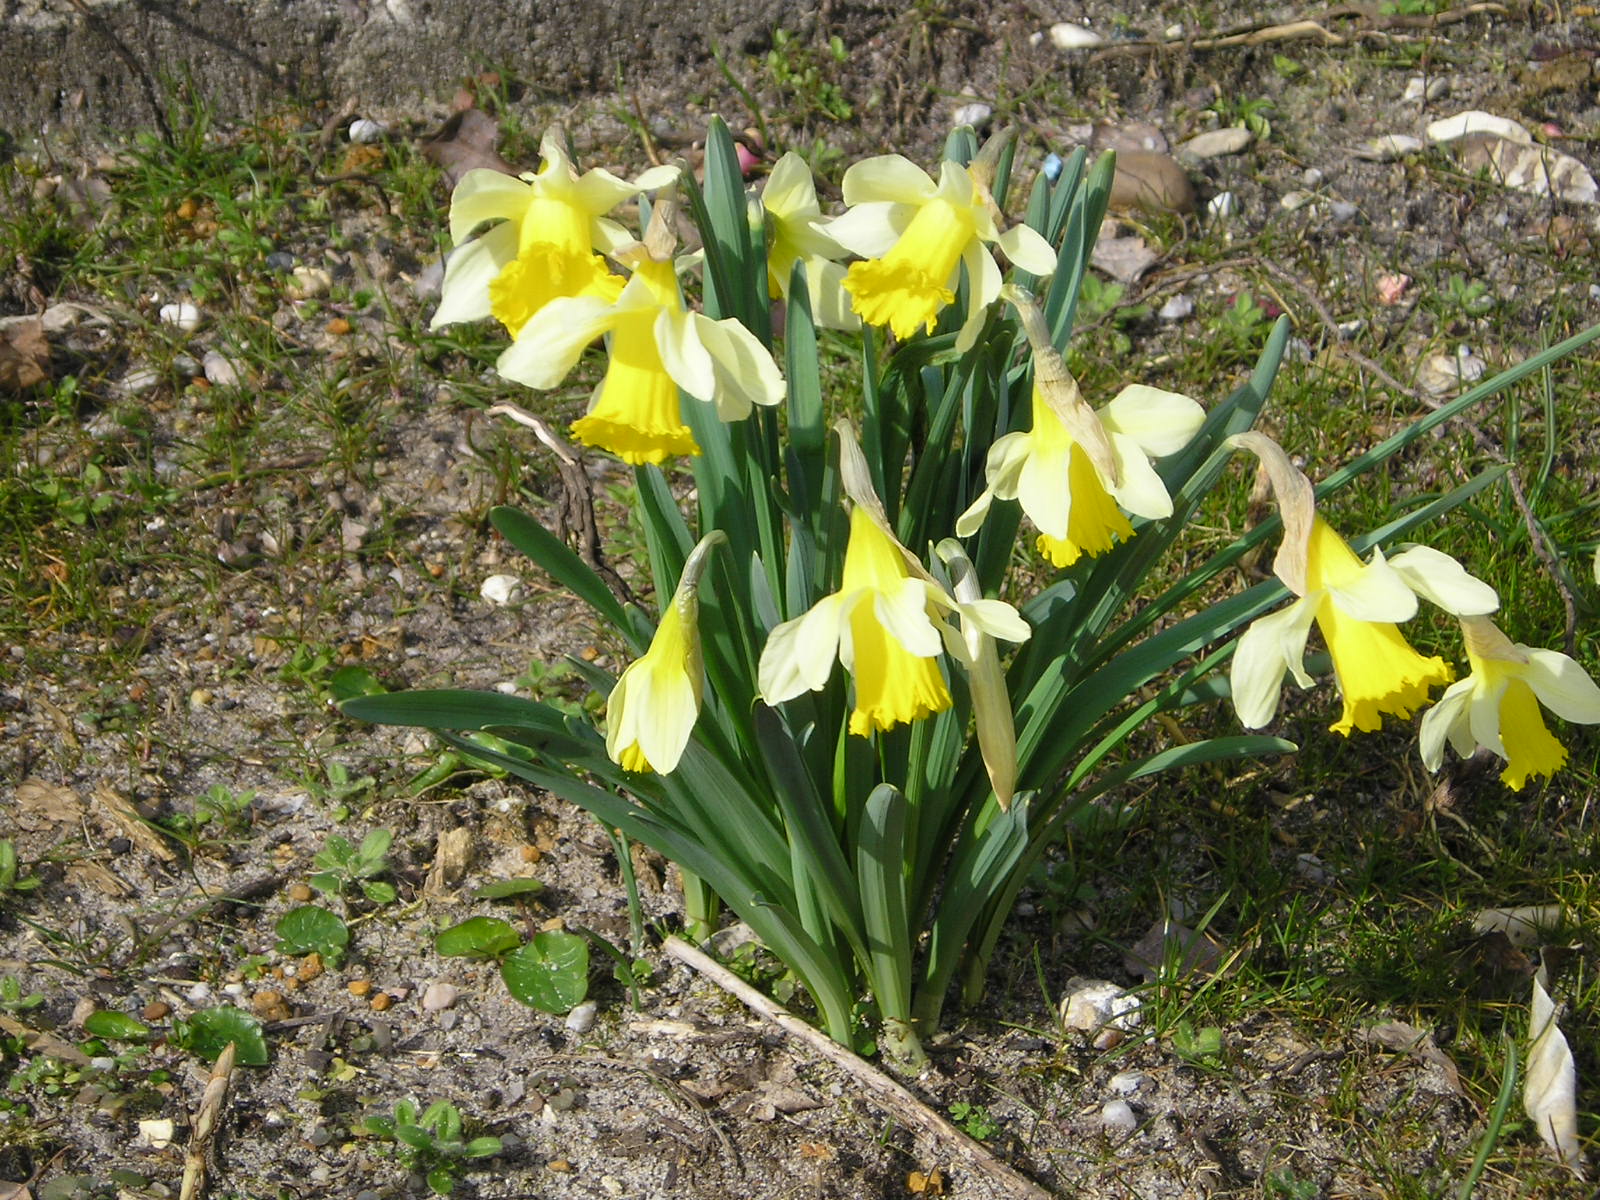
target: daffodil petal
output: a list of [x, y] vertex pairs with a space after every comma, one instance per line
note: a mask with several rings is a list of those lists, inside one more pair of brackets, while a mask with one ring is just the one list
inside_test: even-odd
[[1072, 498], [1068, 477], [1069, 453], [1052, 449], [1041, 449], [1027, 456], [1023, 461], [1017, 474], [1015, 494], [1026, 514], [1041, 533], [1058, 540], [1068, 538]]
[[1186, 446], [1204, 422], [1205, 412], [1199, 403], [1185, 395], [1140, 384], [1132, 384], [1125, 387], [1099, 411], [1102, 423], [1109, 432], [1123, 434], [1131, 438], [1147, 456], [1159, 458], [1172, 454]]
[[655, 771], [661, 774], [671, 773], [676, 767], [689, 741], [698, 716], [699, 700], [688, 674], [662, 671], [658, 675], [649, 703], [639, 710], [636, 741]]
[[1278, 707], [1284, 672], [1290, 671], [1303, 688], [1313, 683], [1303, 666], [1304, 649], [1314, 615], [1314, 607], [1301, 600], [1297, 600], [1284, 609], [1258, 618], [1242, 635], [1233, 655], [1230, 672], [1230, 687], [1235, 708], [1241, 722], [1246, 728], [1261, 728], [1272, 720]]
[[1143, 450], [1133, 438], [1123, 433], [1111, 432], [1110, 439], [1119, 475], [1116, 485], [1107, 485], [1107, 489], [1127, 512], [1150, 519], [1158, 519], [1170, 516], [1173, 510], [1172, 501], [1163, 482]]
[[1416, 594], [1384, 558], [1381, 551], [1375, 551], [1373, 560], [1359, 570], [1341, 578], [1337, 585], [1329, 584], [1326, 589], [1335, 606], [1346, 616], [1364, 622], [1398, 623], [1408, 620], [1415, 615], [1417, 605]]
[[1474, 685], [1472, 679], [1464, 679], [1450, 686], [1433, 706], [1424, 712], [1419, 725], [1419, 752], [1428, 771], [1437, 771], [1442, 763], [1444, 746], [1448, 738], [1459, 749], [1459, 738], [1468, 731], [1467, 710], [1473, 699]]
[[842, 264], [824, 259], [809, 259], [806, 265], [808, 286], [815, 322], [822, 327], [847, 331], [860, 329], [860, 318], [850, 306], [850, 297], [843, 287], [846, 269]]
[[860, 160], [847, 169], [842, 181], [844, 203], [853, 209], [861, 204], [886, 202], [899, 204], [920, 205], [935, 197], [939, 189], [928, 174], [904, 156], [891, 154]]
[[1499, 599], [1493, 587], [1471, 575], [1452, 557], [1428, 546], [1418, 545], [1404, 551], [1388, 560], [1389, 564], [1415, 593], [1441, 609], [1456, 616], [1483, 615], [1497, 611]]
[[959, 603], [958, 608], [964, 622], [970, 621], [987, 636], [1017, 643], [1025, 642], [1031, 635], [1032, 629], [1011, 604], [995, 599], [978, 599]]
[[579, 359], [586, 347], [609, 330], [615, 316], [612, 306], [599, 297], [562, 297], [548, 303], [524, 325], [517, 338], [498, 358], [496, 368], [503, 377], [533, 388], [546, 389], [559, 385]]
[[875, 591], [873, 595], [874, 614], [884, 629], [910, 653], [919, 657], [933, 657], [939, 653], [941, 642], [939, 632], [927, 614], [928, 593], [926, 583], [920, 578], [903, 579], [895, 591]]
[[529, 183], [490, 168], [476, 168], [465, 173], [452, 192], [449, 215], [450, 236], [458, 245], [466, 240], [475, 228], [486, 221], [503, 219], [514, 222], [526, 211], [533, 188]]
[[996, 243], [1009, 261], [1019, 268], [1036, 276], [1048, 276], [1054, 273], [1058, 264], [1056, 254], [1048, 241], [1034, 229], [1024, 224], [1017, 224], [1000, 233]]
[[803, 214], [816, 214], [820, 212], [813, 176], [805, 160], [795, 151], [787, 151], [775, 163], [761, 192], [762, 205], [770, 213], [785, 218]]
[[735, 318], [714, 321], [702, 314], [694, 314], [696, 332], [712, 363], [715, 374], [716, 398], [719, 414], [725, 421], [741, 419], [749, 414], [752, 404], [770, 406], [780, 403], [785, 395], [786, 385], [771, 354], [755, 335]]
[[457, 246], [447, 260], [439, 305], [430, 322], [430, 329], [437, 329], [450, 324], [486, 319], [491, 315], [489, 286], [505, 267], [517, 258], [517, 228], [508, 221], [487, 231], [481, 236]]
[[1528, 662], [1521, 674], [1542, 704], [1564, 720], [1579, 724], [1600, 724], [1600, 688], [1576, 661], [1564, 654], [1550, 650], [1519, 647], [1527, 652]]
[[711, 401], [716, 393], [716, 374], [711, 355], [701, 339], [700, 332], [705, 325], [714, 323], [700, 313], [662, 308], [657, 317], [653, 328], [656, 347], [668, 375], [690, 396], [703, 401]]
[[977, 498], [956, 520], [955, 531], [958, 537], [968, 537], [977, 532], [984, 522], [994, 497], [994, 490], [990, 488], [984, 490]]
[[992, 256], [979, 240], [974, 239], [962, 251], [962, 261], [967, 269], [970, 290], [967, 317], [958, 333], [955, 349], [958, 354], [964, 354], [974, 345], [987, 320], [989, 306], [998, 298], [1001, 284], [1001, 274]]
[[844, 249], [863, 258], [878, 258], [889, 252], [910, 223], [916, 211], [902, 205], [887, 203], [869, 203], [854, 207], [830, 221], [823, 227], [825, 233]]
[[769, 633], [758, 667], [758, 683], [763, 700], [770, 705], [781, 703], [807, 691], [818, 690], [826, 684], [839, 650], [840, 629], [843, 619], [841, 597], [835, 594], [822, 599], [802, 616], [780, 624]]

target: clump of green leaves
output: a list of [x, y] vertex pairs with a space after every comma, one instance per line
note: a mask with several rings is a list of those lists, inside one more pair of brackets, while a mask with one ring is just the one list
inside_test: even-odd
[[589, 946], [583, 937], [560, 930], [541, 931], [525, 943], [515, 927], [500, 918], [473, 917], [441, 932], [435, 939], [435, 950], [443, 956], [498, 960], [502, 979], [511, 995], [522, 1004], [551, 1013], [566, 1013], [584, 1000], [588, 990]]
[[1208, 1026], [1197, 1029], [1187, 1020], [1180, 1020], [1174, 1030], [1172, 1036], [1172, 1048], [1190, 1065], [1210, 1070], [1218, 1069], [1223, 1065], [1222, 1052], [1222, 1030], [1216, 1026]]
[[268, 1061], [268, 1051], [261, 1022], [252, 1014], [231, 1006], [221, 1006], [196, 1012], [189, 1017], [174, 1019], [169, 1036], [170, 1043], [209, 1062], [214, 1062], [230, 1042], [236, 1046], [236, 1064], [252, 1066], [265, 1066]]
[[44, 995], [35, 992], [24, 994], [20, 982], [13, 976], [0, 977], [0, 1011], [20, 1013], [37, 1007], [44, 1003]]
[[772, 82], [790, 103], [798, 107], [802, 124], [805, 118], [815, 115], [834, 121], [848, 121], [854, 114], [853, 108], [838, 85], [828, 77], [828, 70], [846, 62], [848, 54], [842, 40], [836, 35], [830, 37], [824, 49], [811, 47], [780, 28], [773, 33], [773, 44], [766, 57], [766, 67]]
[[500, 1152], [502, 1144], [498, 1137], [486, 1136], [466, 1140], [463, 1136], [461, 1114], [455, 1106], [446, 1101], [436, 1101], [419, 1115], [416, 1104], [408, 1100], [396, 1102], [392, 1116], [372, 1116], [365, 1118], [359, 1127], [359, 1132], [394, 1143], [404, 1166], [423, 1175], [432, 1191], [439, 1195], [450, 1195], [469, 1161], [489, 1157]]
[[376, 829], [369, 832], [356, 847], [341, 835], [330, 835], [322, 849], [314, 856], [313, 863], [320, 870], [310, 878], [310, 885], [325, 894], [342, 895], [348, 888], [357, 887], [368, 901], [377, 904], [392, 903], [398, 894], [392, 883], [376, 878], [389, 871], [388, 852], [393, 840], [393, 832], [383, 829]]
[[951, 1103], [948, 1110], [955, 1123], [976, 1140], [985, 1141], [1000, 1131], [1000, 1127], [984, 1105], [960, 1101]]

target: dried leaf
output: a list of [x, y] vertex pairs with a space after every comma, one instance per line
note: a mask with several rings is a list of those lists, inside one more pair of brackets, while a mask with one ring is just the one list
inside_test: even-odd
[[1209, 977], [1219, 973], [1228, 974], [1235, 970], [1241, 956], [1207, 933], [1196, 931], [1169, 919], [1157, 920], [1139, 941], [1124, 955], [1124, 964], [1130, 973], [1142, 976], [1147, 982], [1159, 979], [1170, 964], [1176, 963], [1176, 976], [1180, 979], [1194, 975]]
[[93, 793], [93, 799], [107, 811], [130, 839], [142, 849], [164, 862], [173, 862], [177, 856], [170, 846], [138, 812], [130, 802], [108, 786], [100, 785]]
[[9, 323], [0, 332], [0, 391], [18, 392], [44, 381], [49, 375], [50, 352], [42, 321], [35, 317]]
[[83, 801], [72, 789], [45, 781], [36, 777], [31, 777], [18, 784], [15, 794], [18, 816], [30, 818], [28, 822], [18, 822], [28, 828], [37, 828], [40, 821], [52, 823], [73, 823], [81, 819], [84, 811]]
[[937, 1168], [929, 1172], [912, 1171], [907, 1174], [907, 1186], [909, 1191], [916, 1195], [941, 1196], [945, 1194], [945, 1183], [942, 1171]]
[[1358, 1036], [1361, 1040], [1412, 1056], [1439, 1070], [1449, 1090], [1456, 1095], [1462, 1094], [1458, 1069], [1451, 1058], [1438, 1048], [1430, 1032], [1398, 1020], [1389, 1020], [1359, 1030]]
[[1503, 933], [1514, 946], [1525, 948], [1537, 945], [1541, 939], [1541, 935], [1552, 932], [1560, 926], [1564, 917], [1562, 905], [1542, 905], [1483, 909], [1475, 917], [1473, 923], [1474, 933], [1485, 934], [1497, 931]]
[[1584, 1179], [1577, 1132], [1575, 1100], [1576, 1080], [1574, 1060], [1566, 1039], [1558, 1027], [1555, 1005], [1546, 988], [1544, 967], [1534, 976], [1529, 1028], [1531, 1037], [1524, 1088], [1524, 1108], [1545, 1142], [1579, 1179]]
[[485, 168], [511, 175], [517, 175], [516, 169], [499, 156], [494, 147], [498, 139], [498, 123], [480, 109], [469, 108], [450, 117], [439, 130], [422, 142], [422, 153], [444, 169], [447, 182], [452, 188], [467, 171], [477, 168]]
[[424, 882], [424, 893], [430, 896], [446, 896], [452, 894], [465, 875], [473, 857], [474, 843], [472, 830], [465, 825], [440, 832], [437, 841], [435, 859]]

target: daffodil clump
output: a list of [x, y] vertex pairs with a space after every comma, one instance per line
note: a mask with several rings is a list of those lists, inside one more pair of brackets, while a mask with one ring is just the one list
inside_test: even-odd
[[[1555, 772], [1566, 759], [1540, 708], [1572, 722], [1600, 722], [1600, 691], [1572, 658], [1510, 642], [1488, 621], [1500, 598], [1450, 558], [1424, 546], [1360, 555], [1316, 508], [1312, 486], [1276, 444], [1254, 430], [1288, 339], [1280, 320], [1253, 375], [1225, 396], [1192, 397], [1135, 379], [1110, 396], [1087, 398], [1066, 365], [1067, 316], [1107, 204], [1114, 163], [1075, 155], [1056, 183], [1039, 173], [1018, 216], [1006, 215], [1015, 146], [956, 134], [933, 174], [897, 154], [865, 160], [843, 174], [844, 212], [827, 214], [803, 159], [787, 153], [748, 191], [726, 127], [712, 123], [702, 181], [677, 167], [652, 168], [630, 182], [598, 169], [580, 173], [555, 135], [545, 137], [540, 170], [520, 178], [470, 171], [451, 200], [453, 251], [435, 324], [494, 318], [508, 331], [499, 375], [536, 391], [559, 388], [586, 355], [601, 378], [570, 432], [579, 443], [631, 465], [644, 553], [614, 565], [657, 602], [638, 606], [591, 546], [580, 556], [524, 512], [496, 508], [493, 526], [590, 607], [618, 647], [617, 669], [575, 662], [606, 702], [595, 721], [523, 697], [452, 692], [367, 696], [344, 706], [367, 719], [429, 724], [457, 748], [565, 797], [680, 865], [690, 930], [707, 936], [726, 903], [796, 972], [835, 1038], [853, 1040], [866, 995], [880, 1046], [913, 1067], [954, 983], [973, 1002], [1017, 889], [1065, 823], [1105, 787], [1177, 766], [1293, 750], [1280, 738], [1248, 732], [1156, 749], [1128, 740], [1143, 723], [1225, 693], [1250, 731], [1274, 721], [1285, 676], [1312, 687], [1311, 636], [1319, 636], [1342, 709], [1332, 729], [1345, 736], [1421, 712], [1425, 763], [1484, 747], [1505, 759], [1509, 787]], [[1242, 448], [1257, 456], [1276, 493], [1284, 529], [1271, 580], [1197, 612], [1182, 606], [1246, 556], [1253, 534], [1156, 592], [1147, 578]], [[1467, 676], [1405, 639], [1421, 598], [1457, 617], [1467, 638]], [[818, 326], [858, 348], [862, 397], [823, 392]], [[1484, 475], [1390, 523], [1388, 545], [1494, 480]], [[1472, 397], [1435, 412], [1368, 460], [1369, 469]], [[680, 212], [698, 225], [702, 250], [677, 256]]]

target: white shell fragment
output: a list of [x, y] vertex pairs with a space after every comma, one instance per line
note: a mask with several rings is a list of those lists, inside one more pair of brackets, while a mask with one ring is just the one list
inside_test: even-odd
[[969, 126], [976, 130], [981, 128], [988, 123], [993, 113], [991, 105], [978, 101], [971, 101], [957, 106], [952, 115], [952, 123], [953, 127]]
[[1241, 153], [1253, 143], [1254, 136], [1248, 129], [1241, 127], [1231, 127], [1204, 132], [1180, 144], [1175, 151], [1175, 156], [1181, 161], [1198, 161]]
[[586, 1035], [594, 1026], [597, 1014], [597, 1003], [592, 1000], [587, 1000], [574, 1007], [568, 1014], [565, 1021], [566, 1029], [578, 1036]]
[[1062, 50], [1093, 48], [1104, 44], [1104, 38], [1086, 27], [1068, 22], [1060, 22], [1050, 26], [1049, 37], [1055, 47]]
[[496, 606], [504, 606], [519, 600], [523, 590], [521, 581], [517, 576], [508, 574], [494, 574], [485, 579], [480, 587], [480, 594], [483, 599]]
[[1600, 187], [1585, 166], [1577, 159], [1543, 145], [1528, 145], [1498, 137], [1481, 136], [1462, 140], [1458, 157], [1462, 167], [1469, 171], [1484, 170], [1492, 180], [1506, 187], [1538, 197], [1552, 196], [1573, 203], [1600, 204]]
[[198, 328], [203, 320], [202, 312], [194, 304], [186, 302], [164, 304], [159, 310], [158, 315], [161, 322], [171, 325], [185, 332], [191, 332]]
[[1095, 1049], [1109, 1049], [1121, 1043], [1126, 1034], [1138, 1028], [1142, 1021], [1140, 998], [1107, 981], [1077, 977], [1070, 980], [1060, 1005], [1060, 1015], [1064, 1027], [1090, 1033]]
[[1353, 156], [1367, 161], [1393, 161], [1406, 155], [1416, 153], [1422, 150], [1424, 146], [1422, 139], [1407, 134], [1387, 134], [1364, 141], [1352, 149]]
[[1185, 319], [1193, 313], [1195, 306], [1193, 299], [1186, 295], [1180, 294], [1169, 298], [1158, 311], [1157, 316], [1159, 320], [1166, 322], [1175, 322]]
[[1428, 357], [1419, 368], [1417, 380], [1419, 386], [1432, 395], [1444, 395], [1458, 390], [1462, 385], [1471, 383], [1482, 377], [1488, 365], [1464, 345], [1458, 347], [1455, 354], [1435, 354]]
[[1125, 1136], [1134, 1132], [1138, 1126], [1138, 1118], [1134, 1111], [1126, 1101], [1118, 1099], [1109, 1101], [1101, 1108], [1101, 1122], [1107, 1133]]
[[233, 386], [239, 382], [240, 373], [235, 363], [220, 352], [212, 350], [206, 353], [202, 362], [202, 368], [205, 378], [212, 384], [219, 387]]
[[292, 271], [290, 280], [285, 288], [285, 294], [292, 300], [302, 300], [326, 294], [330, 290], [332, 283], [331, 274], [326, 270], [318, 267], [296, 266]]
[[1544, 983], [1545, 971], [1541, 966], [1534, 979], [1529, 1024], [1530, 1041], [1524, 1090], [1524, 1109], [1546, 1144], [1581, 1179], [1585, 1178], [1577, 1133], [1575, 1101], [1576, 1077], [1574, 1060], [1566, 1039], [1558, 1027], [1556, 1009]]
[[359, 118], [351, 122], [348, 128], [348, 135], [351, 142], [364, 144], [378, 142], [387, 132], [387, 126], [381, 122], [365, 118]]
[[1419, 75], [1411, 77], [1407, 83], [1402, 99], [1408, 102], [1416, 102], [1441, 98], [1449, 92], [1451, 85], [1449, 78], [1442, 76], [1427, 78]]
[[1558, 929], [1564, 918], [1563, 907], [1558, 904], [1483, 909], [1473, 919], [1473, 932], [1480, 935], [1501, 932], [1514, 946], [1526, 948], [1538, 945], [1544, 936]]
[[1526, 145], [1533, 143], [1532, 135], [1526, 128], [1516, 121], [1478, 110], [1469, 110], [1432, 122], [1425, 130], [1428, 141], [1435, 143], [1452, 141], [1473, 133], [1485, 133]]
[[1237, 210], [1237, 199], [1231, 191], [1225, 191], [1215, 194], [1207, 203], [1207, 211], [1210, 218], [1215, 219], [1225, 219], [1232, 216]]

